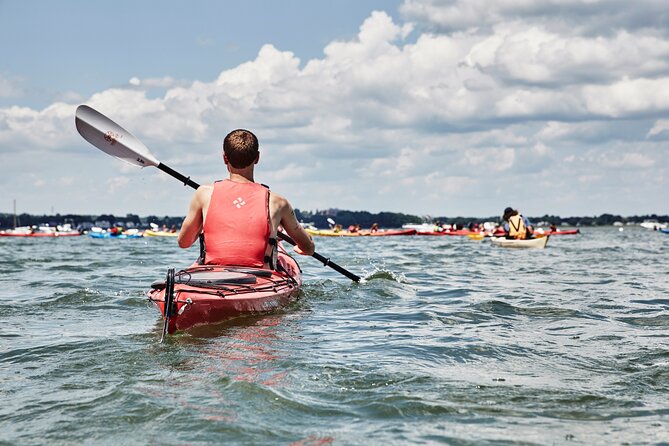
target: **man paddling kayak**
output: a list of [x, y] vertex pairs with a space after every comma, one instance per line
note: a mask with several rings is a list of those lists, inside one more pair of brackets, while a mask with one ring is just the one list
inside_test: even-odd
[[512, 239], [518, 239], [520, 240], [528, 238], [533, 238], [533, 229], [529, 220], [525, 217], [519, 214], [518, 210], [515, 210], [508, 206], [504, 211], [503, 218], [504, 222], [504, 228], [507, 238]]
[[228, 179], [201, 186], [195, 192], [178, 236], [178, 245], [183, 248], [191, 247], [202, 232], [204, 239], [204, 249], [200, 261], [205, 264], [259, 267], [272, 269], [276, 268], [277, 232], [280, 225], [297, 244], [294, 249], [299, 254], [314, 255], [315, 246], [311, 236], [305, 232], [297, 220], [292, 207], [287, 199], [254, 181], [254, 168], [260, 158], [258, 140], [254, 134], [246, 130], [239, 129], [231, 132], [225, 138], [223, 146], [223, 158], [229, 173]]

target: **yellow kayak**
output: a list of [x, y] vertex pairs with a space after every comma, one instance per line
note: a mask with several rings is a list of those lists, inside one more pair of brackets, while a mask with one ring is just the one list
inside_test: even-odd
[[336, 232], [332, 230], [323, 230], [305, 229], [308, 234], [315, 236], [320, 236], [341, 237], [345, 237], [360, 236], [360, 233], [350, 233], [347, 231], [340, 231]]
[[161, 231], [145, 230], [144, 233], [145, 236], [151, 236], [170, 237], [178, 237], [178, 232]]

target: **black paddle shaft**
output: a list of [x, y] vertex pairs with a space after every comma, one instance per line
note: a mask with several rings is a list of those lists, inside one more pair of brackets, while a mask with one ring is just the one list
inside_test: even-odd
[[[324, 266], [328, 266], [347, 277], [355, 282], [359, 282], [361, 278], [333, 262], [328, 258], [326, 258], [319, 254], [315, 252], [312, 257], [321, 262]], [[296, 242], [288, 235], [278, 231], [279, 238], [294, 246], [296, 245]]]
[[[328, 259], [315, 252], [312, 257], [321, 262], [324, 266], [328, 266], [355, 282], [359, 282], [361, 278]], [[185, 176], [162, 163], [159, 163], [157, 167], [166, 173], [183, 182], [184, 186], [189, 186], [196, 190], [201, 186], [189, 178]], [[278, 237], [284, 241], [294, 246], [297, 244], [290, 236], [281, 232], [278, 232]]]
[[183, 182], [184, 186], [189, 186], [195, 189], [199, 189], [200, 185], [196, 183], [188, 177], [186, 177], [180, 173], [174, 170], [162, 163], [159, 163], [157, 167], [161, 170], [170, 175]]

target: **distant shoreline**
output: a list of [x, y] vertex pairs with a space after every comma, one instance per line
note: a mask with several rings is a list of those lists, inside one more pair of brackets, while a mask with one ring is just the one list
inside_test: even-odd
[[[475, 217], [454, 217], [442, 216], [428, 217], [392, 212], [371, 213], [364, 211], [353, 211], [334, 209], [318, 211], [294, 211], [299, 221], [310, 223], [319, 228], [327, 228], [331, 225], [327, 220], [334, 220], [345, 227], [352, 224], [357, 224], [367, 228], [374, 222], [383, 228], [398, 228], [405, 224], [438, 222], [446, 224], [467, 226], [472, 223], [491, 222], [500, 222], [500, 216]], [[50, 225], [55, 226], [69, 223], [73, 228], [83, 227], [116, 225], [126, 227], [148, 227], [152, 224], [180, 227], [184, 216], [162, 216], [150, 215], [141, 217], [136, 214], [117, 215], [111, 214], [68, 214], [42, 215], [24, 213], [16, 215], [16, 226]], [[577, 216], [563, 217], [555, 215], [527, 216], [535, 224], [554, 224], [560, 226], [609, 226], [614, 224], [631, 225], [654, 219], [659, 222], [669, 222], [669, 215], [659, 215], [655, 214], [627, 216], [608, 214], [598, 216]], [[14, 227], [14, 213], [0, 213], [0, 228], [5, 229]]]

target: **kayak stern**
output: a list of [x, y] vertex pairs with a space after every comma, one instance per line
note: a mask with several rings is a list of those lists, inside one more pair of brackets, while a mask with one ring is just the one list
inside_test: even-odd
[[[168, 322], [167, 330], [170, 334], [197, 326], [218, 323], [237, 316], [272, 312], [286, 305], [298, 297], [302, 283], [300, 270], [296, 261], [286, 254], [279, 253], [279, 261], [284, 271], [273, 271], [256, 268], [236, 268], [206, 265], [195, 265], [177, 273], [174, 288], [174, 311]], [[160, 312], [164, 320], [166, 287], [164, 282], [156, 281], [146, 295]]]

